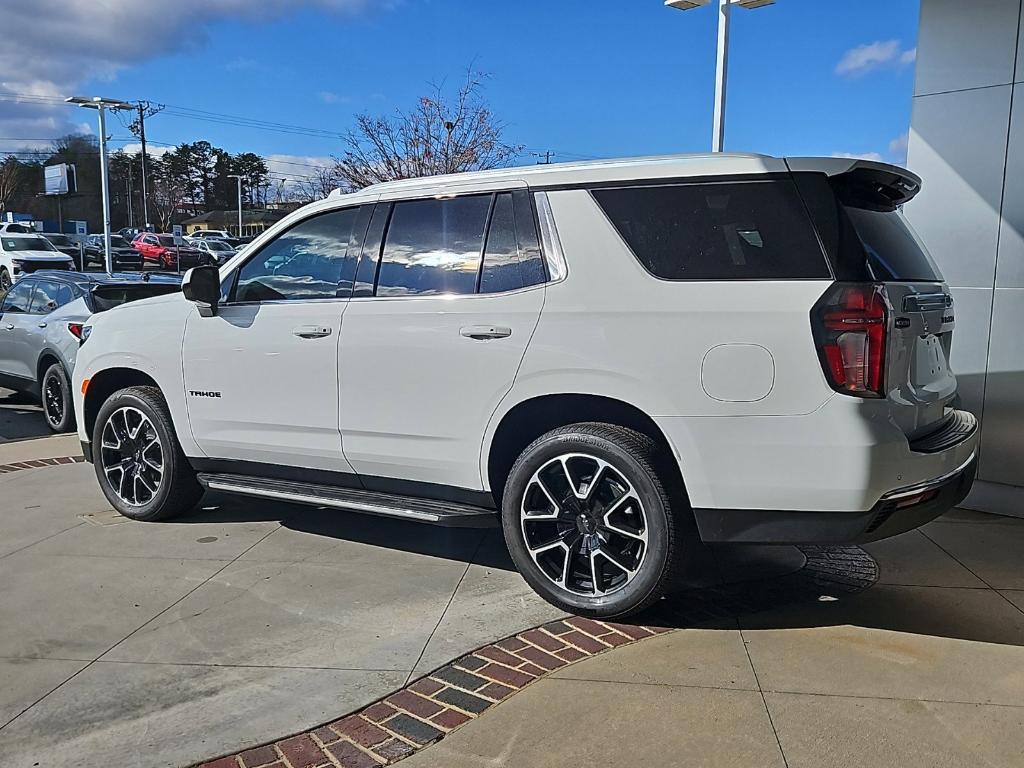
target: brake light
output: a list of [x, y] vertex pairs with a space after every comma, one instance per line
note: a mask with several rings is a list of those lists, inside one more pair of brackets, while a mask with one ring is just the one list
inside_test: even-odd
[[832, 285], [812, 309], [812, 327], [825, 373], [831, 386], [838, 392], [863, 397], [884, 397], [884, 369], [887, 327], [887, 314], [884, 286], [877, 284], [839, 284]]
[[82, 330], [84, 325], [80, 323], [68, 323], [67, 327], [69, 331], [74, 337], [80, 341], [82, 341], [83, 337]]

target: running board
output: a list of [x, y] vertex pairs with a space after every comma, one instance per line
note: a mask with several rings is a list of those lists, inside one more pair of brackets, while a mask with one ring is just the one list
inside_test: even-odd
[[211, 490], [340, 509], [452, 527], [495, 527], [498, 522], [496, 510], [459, 503], [309, 483], [278, 480], [244, 475], [199, 473], [197, 477], [201, 484]]

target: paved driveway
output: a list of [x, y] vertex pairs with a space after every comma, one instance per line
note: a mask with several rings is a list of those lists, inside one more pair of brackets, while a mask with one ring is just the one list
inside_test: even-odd
[[205, 508], [189, 521], [145, 525], [114, 516], [98, 491], [90, 465], [70, 465], [0, 474], [0, 762], [5, 768], [114, 765], [178, 766], [316, 725], [401, 687], [417, 670], [427, 671], [476, 646], [559, 615], [533, 595], [511, 565], [497, 531], [451, 530], [330, 511], [209, 496]]

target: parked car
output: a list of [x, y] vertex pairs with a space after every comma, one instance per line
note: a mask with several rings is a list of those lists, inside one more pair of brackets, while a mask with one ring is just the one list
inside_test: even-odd
[[180, 281], [174, 276], [111, 275], [63, 271], [41, 271], [25, 277], [0, 297], [0, 385], [42, 398], [44, 416], [49, 427], [56, 432], [69, 431], [73, 426], [73, 413], [69, 382], [85, 325], [91, 316], [127, 302], [180, 290]]
[[[142, 270], [143, 262], [141, 252], [133, 247], [131, 243], [118, 234], [111, 234], [111, 252], [114, 270], [128, 268]], [[103, 238], [102, 234], [89, 235], [85, 249], [86, 264], [97, 264], [105, 268], [105, 254]]]
[[212, 239], [217, 239], [224, 240], [231, 239], [231, 235], [226, 230], [218, 230], [200, 229], [192, 232], [188, 237], [195, 240]]
[[640, 611], [663, 595], [703, 542], [830, 544], [878, 540], [922, 525], [961, 501], [973, 483], [979, 439], [974, 417], [953, 407], [957, 381], [947, 366], [955, 316], [949, 289], [898, 209], [920, 191], [920, 178], [896, 166], [852, 159], [714, 155], [517, 168], [381, 184], [304, 207], [288, 216], [225, 268], [190, 270], [179, 293], [97, 316], [80, 352], [73, 385], [80, 438], [106, 499], [126, 517], [154, 521], [190, 511], [205, 488], [449, 525], [501, 524], [514, 563], [534, 590], [562, 610], [608, 618]]
[[50, 242], [57, 250], [66, 255], [71, 257], [77, 264], [80, 253], [78, 244], [67, 235], [58, 233], [44, 233], [41, 235]]
[[142, 255], [143, 267], [148, 262], [167, 270], [187, 269], [196, 266], [209, 263], [209, 257], [193, 247], [184, 244], [179, 247], [175, 245], [175, 239], [172, 235], [149, 233], [140, 233], [131, 244]]
[[4, 291], [22, 276], [42, 269], [57, 270], [69, 270], [75, 268], [71, 258], [57, 250], [47, 239], [40, 235], [8, 231], [0, 233], [0, 291]]
[[146, 230], [132, 227], [129, 227], [118, 230], [117, 234], [124, 238], [130, 244], [135, 238], [135, 237]]
[[18, 222], [0, 222], [0, 233], [33, 234], [37, 231], [31, 226], [27, 224]]
[[207, 255], [210, 259], [209, 263], [219, 265], [223, 264], [236, 255], [237, 251], [224, 240], [209, 238], [196, 241], [194, 247], [201, 252]]

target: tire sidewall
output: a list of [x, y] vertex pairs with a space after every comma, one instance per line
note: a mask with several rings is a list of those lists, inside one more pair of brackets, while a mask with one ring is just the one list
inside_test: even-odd
[[[563, 432], [543, 437], [528, 447], [509, 475], [502, 498], [502, 526], [509, 551], [520, 573], [533, 589], [551, 602], [575, 612], [611, 617], [631, 612], [637, 606], [642, 605], [661, 583], [669, 555], [669, 516], [671, 512], [659, 482], [625, 448], [610, 440], [583, 432]], [[520, 511], [524, 493], [533, 474], [546, 463], [557, 456], [574, 452], [591, 454], [608, 462], [629, 481], [640, 498], [646, 513], [648, 530], [648, 549], [640, 571], [627, 586], [607, 596], [587, 597], [560, 588], [541, 572], [528, 552], [521, 528]]]
[[[109, 502], [121, 514], [134, 520], [147, 521], [160, 519], [178, 472], [177, 462], [176, 437], [162, 414], [152, 407], [146, 399], [129, 391], [121, 391], [108, 398], [98, 413], [92, 435], [94, 450], [94, 468], [102, 491]], [[160, 440], [163, 463], [163, 473], [160, 485], [152, 500], [141, 506], [132, 506], [123, 502], [112, 489], [102, 465], [102, 440], [103, 430], [111, 415], [121, 407], [133, 407], [145, 414], [156, 431]]]
[[[61, 364], [55, 363], [45, 371], [41, 385], [41, 391], [44, 414], [48, 428], [57, 433], [63, 433], [68, 431], [72, 428], [74, 415], [71, 401], [70, 382]], [[47, 413], [46, 398], [47, 381], [55, 378], [59, 385], [63, 401], [63, 415], [60, 424], [54, 424]]]
[[5, 267], [0, 269], [0, 290], [6, 290], [13, 286], [13, 279], [8, 271]]

